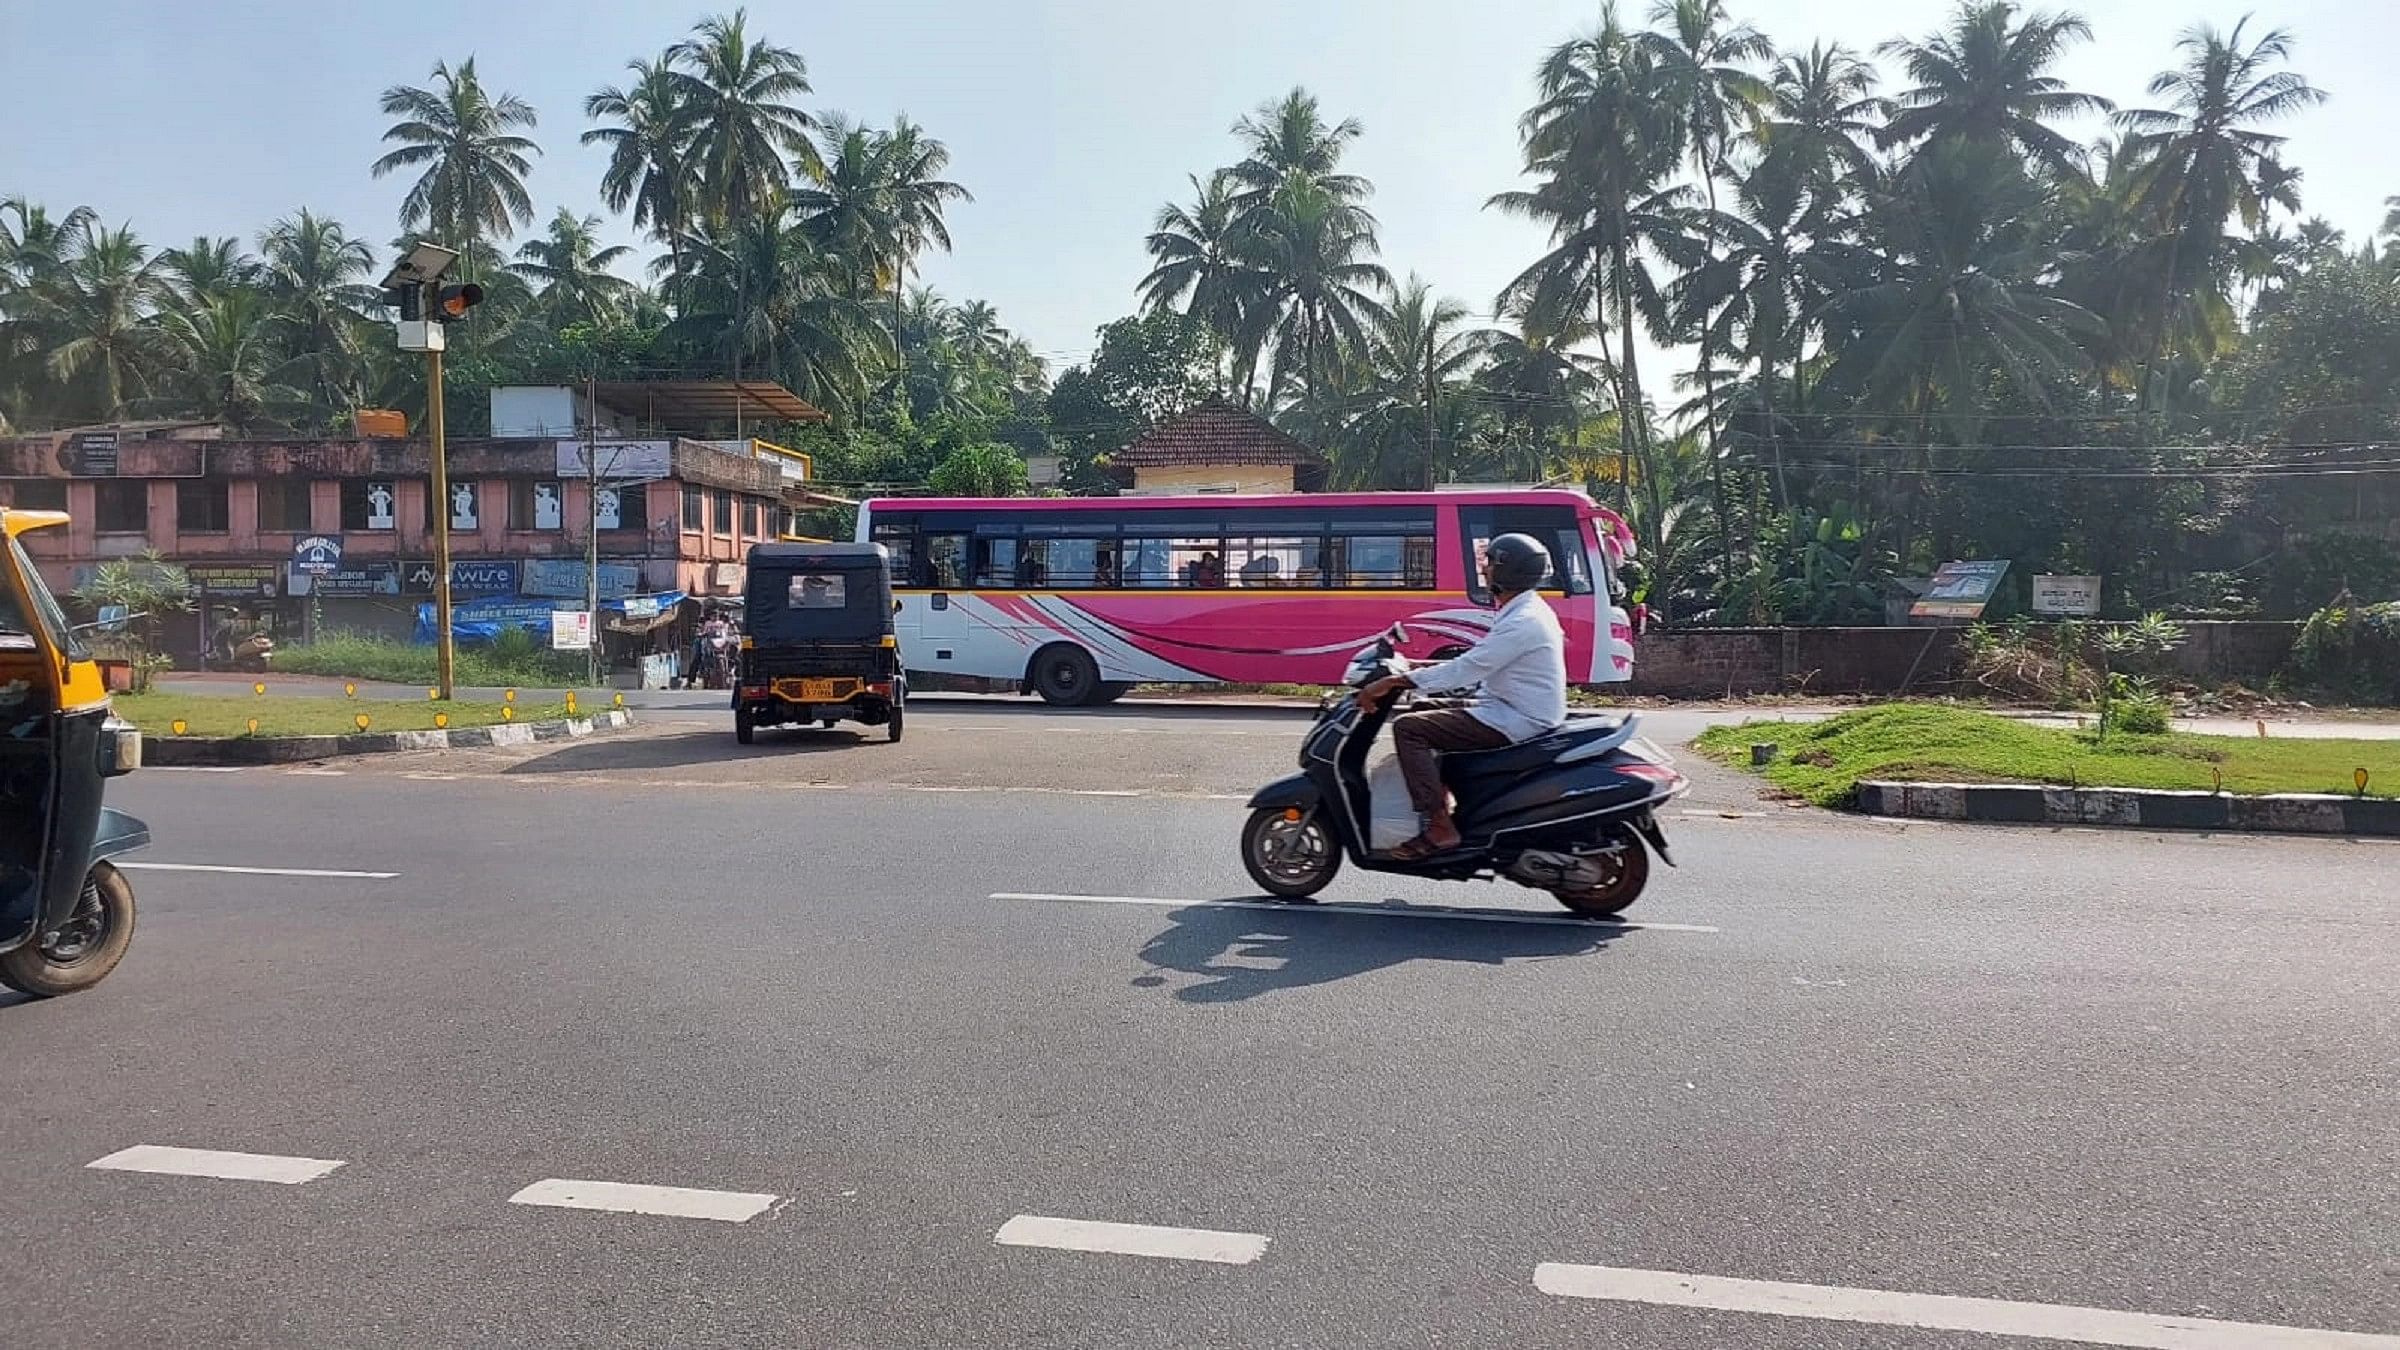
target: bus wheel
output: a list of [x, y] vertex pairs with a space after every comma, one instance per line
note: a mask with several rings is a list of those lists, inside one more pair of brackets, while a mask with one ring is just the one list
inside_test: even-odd
[[1128, 681], [1104, 681], [1099, 684], [1096, 695], [1090, 702], [1093, 707], [1114, 703], [1126, 695], [1133, 687], [1133, 683]]
[[1035, 655], [1029, 669], [1029, 679], [1037, 693], [1052, 706], [1083, 706], [1097, 698], [1101, 684], [1095, 662], [1089, 654], [1079, 647], [1067, 644], [1057, 644], [1043, 649]]

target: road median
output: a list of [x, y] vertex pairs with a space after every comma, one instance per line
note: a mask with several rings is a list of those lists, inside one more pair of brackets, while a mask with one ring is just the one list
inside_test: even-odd
[[155, 767], [209, 767], [269, 765], [398, 752], [518, 746], [582, 738], [631, 726], [631, 713], [610, 709], [590, 716], [460, 727], [332, 735], [254, 735], [207, 737], [144, 734], [144, 762]]

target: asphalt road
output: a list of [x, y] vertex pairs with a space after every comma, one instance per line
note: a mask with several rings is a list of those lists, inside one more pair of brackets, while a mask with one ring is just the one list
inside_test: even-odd
[[[2092, 1343], [2203, 1347], [2384, 1347], [2400, 1328], [2400, 848], [2329, 841], [1887, 825], [1762, 804], [1746, 780], [1712, 769], [1669, 826], [1680, 856], [1619, 928], [1568, 923], [1538, 894], [1344, 875], [1317, 910], [1210, 904], [1250, 894], [1233, 849], [1242, 792], [1288, 765], [1299, 724], [1274, 714], [1001, 712], [975, 705], [917, 716], [899, 747], [844, 731], [769, 738], [743, 752], [709, 710], [660, 710], [629, 736], [470, 755], [388, 757], [293, 770], [137, 774], [112, 795], [155, 827], [148, 863], [215, 869], [137, 872], [143, 926], [125, 966], [90, 994], [0, 1006], [0, 1264], [14, 1279], [0, 1343], [13, 1346], [1266, 1346], [1947, 1347]], [[1392, 903], [1487, 907], [1476, 917], [1398, 913]]]

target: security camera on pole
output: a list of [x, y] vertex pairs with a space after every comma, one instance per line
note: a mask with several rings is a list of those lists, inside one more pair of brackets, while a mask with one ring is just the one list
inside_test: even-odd
[[[426, 353], [428, 366], [428, 433], [430, 441], [432, 499], [439, 504], [449, 500], [444, 417], [443, 351], [446, 345], [445, 326], [465, 320], [470, 310], [484, 300], [484, 289], [473, 283], [441, 285], [441, 278], [461, 255], [455, 250], [419, 240], [381, 282], [387, 303], [395, 309], [398, 349]], [[454, 644], [452, 630], [451, 558], [448, 511], [432, 511], [435, 543], [434, 583], [438, 697], [447, 701], [454, 694]]]

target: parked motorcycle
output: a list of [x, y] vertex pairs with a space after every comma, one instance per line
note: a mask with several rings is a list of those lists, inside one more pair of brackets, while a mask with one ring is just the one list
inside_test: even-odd
[[[1578, 716], [1547, 736], [1497, 749], [1444, 754], [1440, 769], [1456, 800], [1460, 847], [1415, 860], [1394, 859], [1386, 851], [1416, 834], [1422, 823], [1407, 800], [1396, 762], [1388, 760], [1370, 773], [1367, 762], [1377, 736], [1394, 710], [1445, 705], [1424, 699], [1364, 712], [1349, 693], [1329, 694], [1300, 749], [1301, 772], [1255, 793], [1242, 837], [1242, 858], [1251, 878], [1269, 894], [1295, 900], [1313, 896], [1333, 880], [1345, 859], [1366, 870], [1450, 880], [1501, 878], [1554, 895], [1566, 908], [1591, 919], [1613, 916], [1634, 902], [1648, 882], [1650, 853], [1673, 865], [1655, 810], [1690, 787], [1667, 755], [1636, 737], [1636, 717]], [[1398, 651], [1408, 634], [1397, 626], [1352, 661], [1346, 680], [1352, 690], [1410, 669]]]

